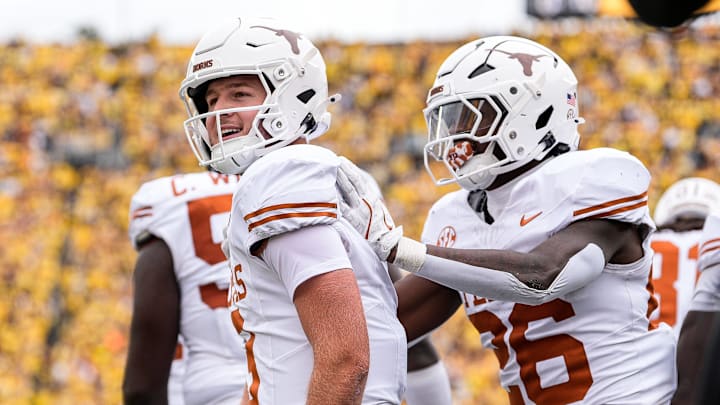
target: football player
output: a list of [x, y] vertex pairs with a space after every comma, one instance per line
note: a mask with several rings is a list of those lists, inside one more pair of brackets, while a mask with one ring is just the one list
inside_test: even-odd
[[240, 176], [230, 176], [210, 171], [159, 178], [143, 184], [131, 199], [129, 237], [138, 252], [134, 273], [134, 299], [129, 348], [123, 385], [124, 403], [165, 403], [168, 393], [168, 384], [179, 336], [182, 336], [183, 354], [182, 394], [185, 405], [240, 403], [245, 389], [244, 376], [247, 368], [243, 341], [231, 324], [227, 297], [229, 284], [228, 263], [221, 249], [222, 230], [227, 222], [233, 193]]
[[699, 257], [699, 267], [700, 275], [689, 310], [682, 325], [677, 352], [678, 378], [678, 387], [673, 400], [673, 404], [702, 403], [717, 403], [717, 371], [720, 323], [720, 214], [717, 210], [720, 206], [715, 204], [715, 211], [706, 218], [700, 240]]
[[346, 202], [341, 212], [358, 229], [367, 229], [368, 240], [378, 256], [413, 273], [396, 283], [399, 300], [398, 314], [411, 341], [438, 327], [462, 305], [485, 346], [495, 350], [501, 368], [500, 379], [513, 404], [624, 403], [660, 404], [669, 402], [675, 387], [675, 339], [668, 325], [655, 326], [648, 317], [654, 306], [650, 277], [652, 258], [649, 237], [654, 228], [646, 203], [650, 176], [641, 162], [626, 152], [607, 148], [579, 151], [577, 79], [570, 68], [556, 53], [537, 43], [520, 37], [497, 36], [472, 41], [454, 51], [443, 63], [428, 94], [425, 114], [430, 136], [425, 148], [426, 167], [437, 185], [457, 183], [463, 187], [442, 197], [430, 210], [420, 242], [401, 236], [401, 228], [383, 228], [384, 205], [370, 190], [350, 162], [344, 161], [338, 183]]
[[713, 207], [720, 207], [720, 185], [705, 178], [692, 177], [682, 179], [670, 186], [659, 199], [654, 212], [654, 220], [658, 231], [651, 236], [651, 246], [654, 251], [653, 282], [659, 305], [651, 316], [651, 320], [665, 322], [673, 328], [677, 336], [690, 305], [696, 281], [698, 250], [700, 238], [705, 218]]
[[201, 38], [193, 51], [180, 92], [190, 115], [184, 126], [192, 148], [201, 164], [230, 175], [242, 174], [233, 196], [227, 235], [227, 248], [232, 279], [229, 295], [232, 304], [232, 322], [247, 344], [248, 370], [246, 379], [251, 402], [265, 404], [399, 403], [405, 390], [407, 338], [396, 316], [397, 297], [385, 263], [379, 260], [365, 240], [338, 212], [339, 193], [335, 185], [340, 158], [329, 150], [306, 142], [319, 135], [330, 125], [327, 106], [338, 98], [328, 96], [325, 62], [315, 45], [304, 35], [272, 19], [238, 18], [222, 21]]

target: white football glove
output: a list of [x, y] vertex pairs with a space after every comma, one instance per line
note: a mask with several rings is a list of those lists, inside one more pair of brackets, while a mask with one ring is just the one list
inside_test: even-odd
[[341, 164], [338, 171], [337, 184], [342, 197], [340, 204], [342, 216], [367, 240], [376, 254], [381, 260], [385, 261], [390, 253], [398, 244], [403, 235], [402, 227], [396, 227], [391, 216], [384, 203], [379, 188], [372, 177], [347, 159], [341, 156]]

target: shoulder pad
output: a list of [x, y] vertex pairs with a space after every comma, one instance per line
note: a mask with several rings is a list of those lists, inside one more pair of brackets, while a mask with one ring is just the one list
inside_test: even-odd
[[645, 223], [654, 228], [649, 215], [648, 202], [648, 190], [651, 178], [649, 172], [639, 160], [628, 153], [608, 148], [600, 148], [578, 153], [582, 158], [583, 165], [581, 178], [572, 194], [573, 204], [573, 220], [590, 219], [611, 219], [633, 223]]
[[241, 214], [250, 236], [246, 242], [248, 250], [257, 242], [270, 237], [309, 226], [321, 224], [331, 224], [337, 220], [339, 196], [335, 185], [339, 163], [339, 158], [329, 150], [312, 145], [292, 145], [272, 152], [258, 160], [244, 173], [235, 196], [235, 205], [233, 215], [237, 212]]

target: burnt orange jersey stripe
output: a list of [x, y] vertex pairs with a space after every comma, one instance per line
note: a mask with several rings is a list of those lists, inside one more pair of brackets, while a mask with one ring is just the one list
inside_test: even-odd
[[297, 217], [319, 217], [324, 216], [326, 217], [337, 218], [337, 214], [333, 212], [309, 212], [305, 213], [292, 213], [280, 214], [268, 217], [248, 225], [248, 232], [255, 228], [262, 225], [272, 221], [277, 220], [288, 218]]
[[152, 212], [147, 212], [149, 213], [137, 213], [132, 216], [132, 219], [136, 219], [146, 217], [152, 216], [153, 215]]
[[246, 349], [246, 354], [248, 366], [248, 370], [250, 371], [253, 380], [249, 388], [250, 399], [249, 403], [252, 405], [256, 405], [259, 404], [258, 394], [260, 382], [259, 373], [257, 367], [256, 361], [254, 357], [254, 350], [255, 333], [249, 332], [250, 337], [245, 345]]
[[700, 255], [706, 254], [713, 251], [720, 249], [720, 245], [717, 246], [704, 248], [701, 252]]
[[587, 219], [594, 219], [607, 217], [618, 213], [627, 211], [631, 210], [647, 205], [647, 201], [640, 201], [642, 202], [610, 211], [601, 213], [587, 217]]
[[574, 211], [572, 216], [577, 216], [585, 214], [594, 211], [613, 206], [619, 204], [636, 200], [641, 199], [647, 196], [647, 191], [638, 195], [618, 199], [610, 201], [596, 205], [586, 208]]
[[309, 203], [294, 203], [280, 204], [266, 207], [253, 212], [248, 214], [244, 217], [244, 221], [254, 217], [270, 211], [282, 209], [293, 208], [331, 208], [336, 209], [338, 205], [334, 203], [322, 202], [311, 202]]
[[[252, 377], [252, 383], [248, 390], [250, 395], [249, 404], [254, 405], [259, 405], [258, 393], [260, 382], [259, 374], [256, 361], [254, 357], [254, 347], [255, 333], [246, 331], [251, 336], [245, 344], [247, 363], [247, 367]], [[243, 329], [244, 325], [244, 319], [236, 308], [231, 314], [231, 318], [236, 330], [240, 333]]]
[[135, 219], [143, 217], [152, 216], [152, 207], [142, 207], [133, 211], [132, 214], [131, 219]]
[[720, 238], [716, 238], [716, 239], [709, 240], [704, 243], [701, 247], [700, 250], [700, 254], [703, 254], [707, 252], [715, 250], [719, 248], [720, 248], [720, 244], [716, 247], [711, 247], [708, 245], [714, 244], [720, 242]]

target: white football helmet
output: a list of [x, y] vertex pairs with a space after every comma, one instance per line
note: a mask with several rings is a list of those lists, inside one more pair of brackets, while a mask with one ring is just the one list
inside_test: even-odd
[[[577, 80], [571, 69], [557, 54], [537, 43], [523, 38], [510, 36], [494, 36], [475, 40], [460, 47], [449, 56], [440, 67], [434, 84], [428, 93], [424, 114], [429, 131], [428, 142], [425, 147], [425, 166], [436, 184], [441, 185], [456, 182], [468, 190], [486, 189], [498, 175], [516, 169], [534, 160], [541, 160], [551, 153], [555, 154], [577, 149], [579, 138], [577, 126], [584, 121], [578, 114]], [[443, 163], [452, 176], [434, 173], [430, 158]]]
[[661, 196], [656, 205], [654, 212], [654, 219], [656, 226], [661, 227], [666, 226], [672, 223], [679, 217], [696, 218], [703, 219], [712, 211], [720, 209], [720, 185], [708, 179], [696, 177], [690, 177], [678, 181], [669, 187]]
[[[327, 104], [335, 99], [328, 97], [325, 63], [317, 48], [304, 35], [287, 29], [276, 20], [256, 18], [234, 18], [220, 24], [202, 37], [193, 52], [188, 65], [186, 77], [181, 85], [180, 94], [190, 118], [184, 122], [185, 132], [192, 148], [201, 165], [209, 166], [225, 174], [236, 174], [244, 172], [251, 163], [264, 154], [292, 143], [300, 137], [315, 138], [329, 126], [330, 115], [326, 110]], [[209, 112], [205, 97], [207, 86], [212, 80], [237, 75], [257, 75], [267, 94], [263, 104], [251, 107], [233, 108]], [[220, 134], [221, 115], [252, 110], [258, 111], [248, 135], [234, 138], [211, 145], [205, 124], [207, 117], [216, 115], [217, 133]]]

